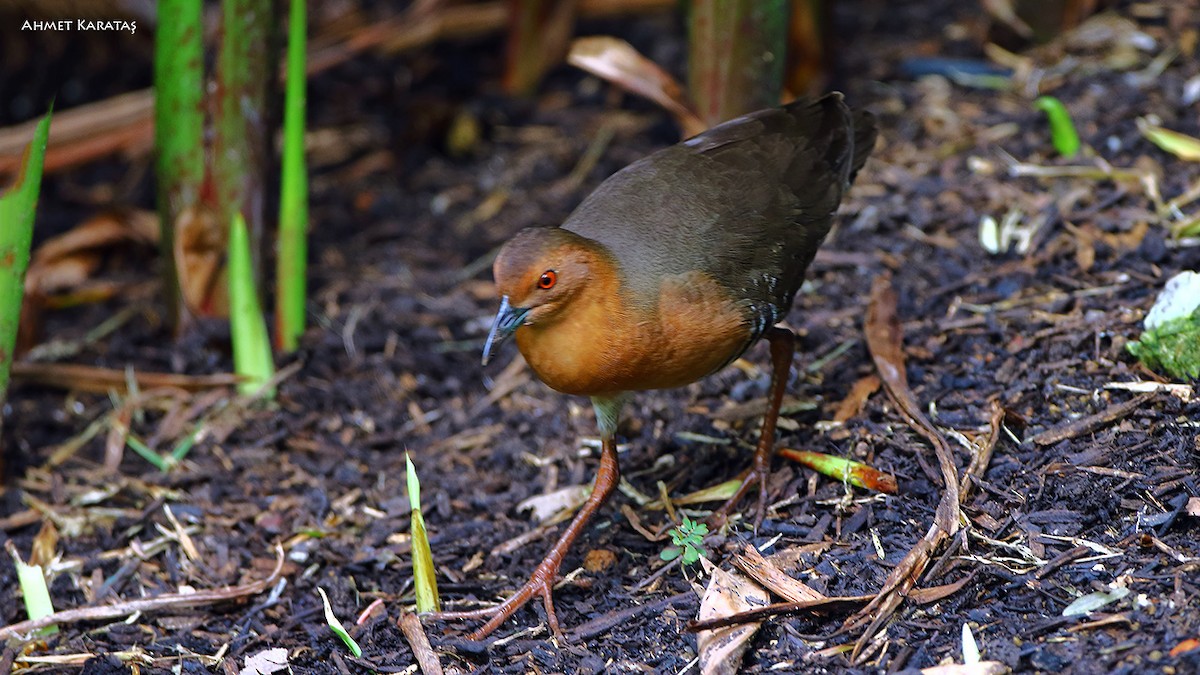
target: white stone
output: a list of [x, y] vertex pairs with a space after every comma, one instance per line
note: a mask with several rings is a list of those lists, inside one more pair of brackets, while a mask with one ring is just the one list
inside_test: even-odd
[[1176, 318], [1188, 316], [1200, 306], [1200, 273], [1192, 271], [1184, 271], [1174, 276], [1168, 281], [1144, 320], [1144, 326], [1146, 330], [1154, 330], [1166, 322]]

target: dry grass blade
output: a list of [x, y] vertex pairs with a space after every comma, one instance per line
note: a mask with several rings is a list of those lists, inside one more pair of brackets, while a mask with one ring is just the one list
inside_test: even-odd
[[162, 609], [201, 606], [257, 594], [267, 589], [280, 575], [284, 561], [283, 547], [277, 547], [275, 568], [267, 578], [246, 584], [184, 593], [172, 593], [129, 601], [120, 602], [105, 606], [85, 607], [61, 611], [38, 619], [16, 623], [0, 628], [0, 642], [53, 624], [64, 624], [85, 621], [96, 621], [120, 618], [138, 612], [158, 611]]
[[[149, 153], [153, 146], [154, 131], [153, 118], [153, 90], [145, 89], [55, 113], [52, 135], [48, 144], [44, 167], [45, 174], [54, 173], [122, 150], [130, 156]], [[22, 151], [38, 121], [34, 121], [0, 129], [0, 176], [13, 173], [19, 168]]]
[[[12, 377], [16, 380], [57, 388], [103, 394], [111, 391], [128, 392], [128, 381], [124, 370], [113, 369], [73, 364], [16, 362], [12, 368]], [[240, 379], [235, 374], [223, 374], [192, 376], [168, 373], [144, 372], [133, 372], [133, 378], [140, 389], [176, 388], [191, 392], [236, 385]]]
[[855, 630], [865, 626], [865, 630], [856, 642], [851, 658], [857, 659], [872, 637], [889, 620], [907, 592], [912, 589], [928, 565], [935, 551], [957, 531], [960, 494], [956, 467], [947, 441], [922, 412], [907, 382], [902, 342], [903, 336], [897, 314], [897, 297], [888, 276], [880, 276], [873, 284], [864, 330], [868, 347], [888, 394], [907, 418], [908, 423], [934, 446], [944, 485], [933, 523], [930, 528], [889, 575], [879, 593], [869, 604], [845, 622], [843, 630]]

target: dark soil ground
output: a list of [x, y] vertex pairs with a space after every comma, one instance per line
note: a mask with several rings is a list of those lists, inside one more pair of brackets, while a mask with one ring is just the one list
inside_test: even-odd
[[[763, 623], [741, 665], [745, 672], [891, 672], [962, 660], [961, 626], [970, 624], [985, 656], [1023, 673], [1200, 673], [1200, 651], [1183, 643], [1200, 638], [1200, 519], [1185, 508], [1198, 494], [1200, 402], [1162, 390], [1143, 396], [1110, 384], [1159, 381], [1125, 352], [1160, 287], [1176, 271], [1200, 268], [1200, 245], [1171, 237], [1172, 210], [1155, 208], [1200, 184], [1200, 167], [1163, 152], [1139, 135], [1135, 119], [1156, 114], [1166, 127], [1197, 136], [1197, 2], [1123, 3], [1107, 38], [1021, 53], [1017, 90], [999, 91], [906, 77], [904, 60], [921, 55], [983, 59], [976, 3], [837, 3], [838, 62], [833, 85], [880, 117], [881, 137], [787, 322], [801, 336], [779, 445], [852, 457], [898, 476], [900, 494], [883, 497], [778, 461], [770, 486], [771, 509], [757, 533], [741, 522], [708, 552], [719, 566], [745, 541], [782, 555], [786, 571], [828, 595], [870, 594], [929, 527], [941, 493], [932, 449], [881, 390], [838, 425], [829, 422], [857, 382], [875, 373], [862, 323], [873, 280], [886, 273], [898, 293], [909, 381], [919, 405], [949, 438], [961, 468], [988, 442], [994, 402], [1008, 413], [990, 463], [963, 507], [963, 529], [918, 587], [962, 583], [957, 591], [923, 604], [907, 599], [857, 664], [850, 662], [842, 613], [778, 617]], [[495, 602], [522, 584], [557, 534], [517, 508], [524, 499], [592, 481], [596, 454], [591, 405], [549, 390], [530, 375], [511, 346], [487, 369], [478, 361], [496, 304], [486, 255], [522, 226], [557, 223], [609, 173], [679, 137], [667, 114], [566, 67], [555, 70], [532, 101], [499, 96], [499, 40], [435, 45], [399, 56], [364, 54], [312, 80], [312, 324], [273, 405], [248, 411], [230, 403], [230, 392], [143, 391], [139, 400], [15, 383], [5, 413], [0, 536], [27, 557], [43, 521], [58, 529], [51, 590], [56, 609], [67, 609], [262, 581], [286, 552], [279, 583], [231, 601], [63, 625], [55, 636], [4, 647], [0, 665], [47, 672], [166, 672], [239, 671], [246, 658], [267, 648], [286, 647], [293, 672], [415, 672], [414, 654], [395, 622], [412, 600], [404, 458], [407, 451], [418, 469], [442, 597], [448, 608], [468, 609]], [[640, 505], [638, 495], [682, 495], [731, 478], [748, 465], [759, 419], [727, 409], [765, 396], [768, 357], [760, 345], [740, 363], [685, 389], [639, 394], [623, 425], [622, 466], [627, 486], [601, 511], [566, 560], [555, 599], [566, 640], [551, 639], [540, 605], [523, 609], [485, 644], [465, 642], [472, 623], [424, 621], [447, 672], [694, 672], [697, 638], [684, 627], [696, 614], [705, 575], [660, 561], [665, 541], [651, 541], [630, 523], [628, 511], [652, 532], [662, 530], [668, 516]], [[167, 338], [155, 296], [152, 252], [131, 249], [106, 273], [144, 292], [47, 315], [44, 337], [78, 343], [70, 363], [200, 374], [232, 369], [220, 326], [179, 346]], [[39, 239], [96, 211], [95, 195], [149, 209], [152, 192], [139, 167], [112, 160], [47, 179]], [[677, 74], [683, 72], [682, 26], [676, 16], [582, 23], [579, 34], [616, 33]], [[115, 408], [128, 412], [133, 435], [166, 452], [202, 421], [206, 433], [178, 468], [163, 474], [129, 451], [112, 474], [102, 469]], [[1055, 155], [1044, 116], [1030, 105], [1038, 86], [1067, 104], [1087, 149], [1074, 161]], [[992, 255], [980, 245], [980, 219], [1012, 212], [1039, 226], [1027, 249]], [[348, 626], [377, 598], [383, 604], [353, 629], [364, 656], [354, 659], [324, 623], [318, 586]], [[12, 560], [0, 556], [0, 625], [25, 619]], [[483, 135], [454, 158], [445, 140], [449, 121], [461, 114], [478, 121]], [[1086, 616], [1062, 616], [1073, 600], [1112, 586], [1130, 593]], [[1115, 180], [1053, 172], [1062, 166], [1119, 167], [1149, 178]], [[594, 140], [611, 131], [598, 163], [577, 179], [569, 176]], [[133, 306], [114, 333], [83, 343], [85, 333]], [[1045, 168], [1050, 177], [1015, 176], [1016, 163]]]

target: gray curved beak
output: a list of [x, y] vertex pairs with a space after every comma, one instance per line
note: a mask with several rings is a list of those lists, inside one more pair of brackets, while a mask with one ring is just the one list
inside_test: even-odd
[[510, 336], [522, 325], [530, 310], [526, 308], [515, 308], [510, 305], [508, 296], [504, 296], [500, 307], [494, 320], [483, 350], [482, 365], [486, 366], [490, 359], [494, 348], [498, 348], [501, 343]]

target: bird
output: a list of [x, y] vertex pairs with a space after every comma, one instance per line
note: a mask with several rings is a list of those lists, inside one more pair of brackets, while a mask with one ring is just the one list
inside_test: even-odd
[[591, 494], [524, 586], [497, 607], [439, 614], [446, 619], [489, 619], [469, 637], [483, 640], [529, 601], [541, 596], [552, 633], [562, 636], [551, 593], [565, 555], [595, 513], [614, 492], [620, 477], [615, 440], [622, 411], [634, 392], [681, 387], [721, 370], [762, 338], [769, 342], [772, 365], [768, 404], [754, 458], [734, 496], [715, 515], [722, 519], [757, 485], [759, 521], [765, 509], [766, 481], [774, 448], [775, 428], [795, 350], [794, 333], [776, 324], [786, 317], [818, 248], [830, 230], [839, 204], [876, 143], [876, 127], [871, 113], [851, 110], [838, 92], [740, 116], [630, 164], [604, 181], [558, 227], [532, 226], [517, 232], [498, 252], [492, 267], [500, 304], [484, 347], [484, 366], [501, 343], [510, 336], [536, 376], [555, 391], [591, 398], [602, 443], [598, 469]]

